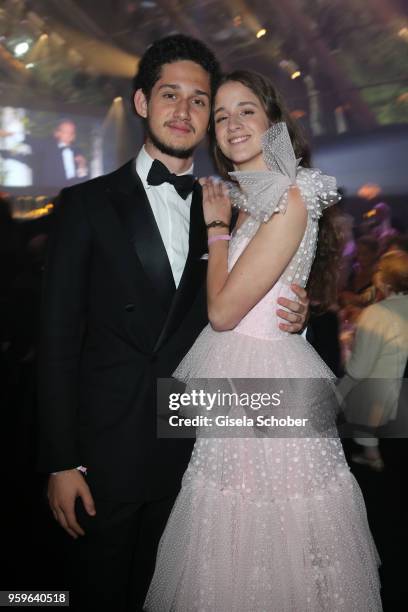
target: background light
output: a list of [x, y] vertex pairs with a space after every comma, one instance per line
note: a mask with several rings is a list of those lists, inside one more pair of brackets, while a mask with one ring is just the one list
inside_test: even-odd
[[14, 46], [14, 53], [16, 57], [19, 57], [25, 54], [29, 49], [29, 44], [26, 42], [21, 42]]
[[291, 79], [293, 80], [301, 76], [301, 71], [299, 70], [297, 70], [291, 74]]
[[399, 30], [398, 34], [399, 36], [408, 42], [408, 27], [403, 27]]
[[258, 39], [264, 36], [267, 32], [267, 30], [263, 28], [257, 31], [256, 36]]

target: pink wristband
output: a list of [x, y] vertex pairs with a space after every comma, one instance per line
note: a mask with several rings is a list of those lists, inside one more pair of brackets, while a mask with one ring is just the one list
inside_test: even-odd
[[224, 235], [219, 235], [213, 236], [208, 239], [208, 246], [209, 246], [213, 243], [220, 240], [228, 241], [231, 240], [231, 236], [228, 234], [222, 234]]

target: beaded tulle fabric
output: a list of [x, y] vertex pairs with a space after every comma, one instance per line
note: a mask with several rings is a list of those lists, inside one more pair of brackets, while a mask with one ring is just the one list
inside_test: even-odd
[[[336, 437], [334, 407], [305, 395], [299, 402], [303, 415], [314, 414], [315, 433], [309, 437], [272, 437], [266, 432], [248, 432], [248, 437], [207, 437], [198, 431], [192, 457], [183, 478], [182, 487], [160, 542], [155, 572], [145, 603], [147, 612], [376, 612], [381, 610], [378, 574], [378, 556], [369, 528], [362, 494], [346, 463], [340, 440]], [[318, 220], [324, 208], [337, 200], [335, 180], [314, 169], [302, 169], [295, 158], [285, 124], [276, 124], [264, 136], [264, 155], [270, 172], [256, 173], [233, 173], [233, 179], [239, 182], [243, 194], [231, 194], [236, 204], [251, 213], [230, 241], [229, 265], [231, 269], [261, 224], [269, 219], [273, 213], [286, 212], [288, 190], [293, 184], [299, 187], [309, 213], [307, 226], [302, 244], [277, 283], [232, 331], [217, 332], [207, 325], [176, 371], [174, 376], [192, 386], [199, 380], [210, 389], [222, 378], [224, 386], [235, 389], [238, 379], [258, 379], [262, 392], [272, 379], [321, 381], [330, 385], [334, 375], [302, 336], [289, 334], [278, 329], [276, 302], [279, 296], [293, 297], [289, 284], [293, 280], [305, 286], [315, 252], [318, 234]], [[231, 407], [231, 416], [242, 416], [242, 407]]]

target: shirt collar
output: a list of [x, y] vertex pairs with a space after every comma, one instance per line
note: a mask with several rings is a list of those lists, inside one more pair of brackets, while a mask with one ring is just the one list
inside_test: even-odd
[[[138, 154], [136, 158], [136, 170], [143, 183], [146, 188], [151, 188], [152, 186], [147, 184], [147, 177], [154, 159], [150, 156], [143, 145]], [[186, 174], [193, 174], [194, 164], [192, 164], [190, 168], [186, 171], [179, 174], [180, 176]]]

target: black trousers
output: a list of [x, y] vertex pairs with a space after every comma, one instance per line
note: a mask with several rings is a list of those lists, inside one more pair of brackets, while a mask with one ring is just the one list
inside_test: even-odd
[[76, 504], [77, 520], [86, 533], [72, 542], [70, 561], [71, 568], [72, 588], [70, 595], [71, 607], [78, 612], [110, 610], [114, 612], [142, 612], [143, 604], [154, 570], [157, 547], [176, 497], [172, 497], [143, 503], [120, 503], [95, 500], [96, 516], [90, 517], [83, 508], [82, 500], [78, 498]]

